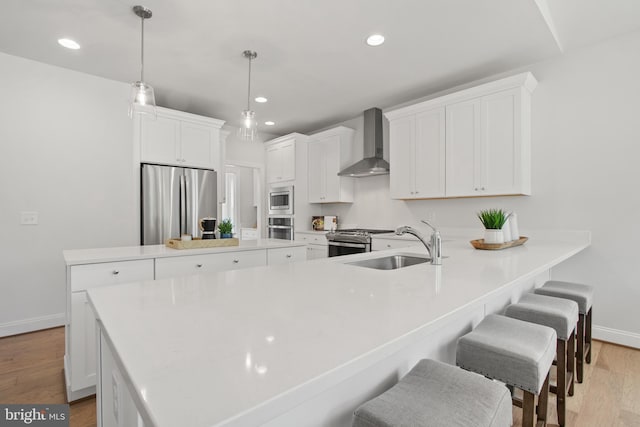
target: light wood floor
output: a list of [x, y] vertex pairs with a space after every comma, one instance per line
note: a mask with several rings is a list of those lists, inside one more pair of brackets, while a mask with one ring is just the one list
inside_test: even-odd
[[[567, 426], [584, 427], [618, 426], [640, 426], [640, 351], [594, 340], [593, 347], [592, 364], [586, 365], [584, 383], [575, 385], [575, 395], [568, 400]], [[66, 403], [63, 372], [64, 340], [64, 327], [47, 330], [0, 339], [0, 403]], [[72, 427], [85, 427], [96, 426], [95, 398], [90, 398], [70, 405]], [[550, 394], [550, 426], [557, 426], [555, 397]], [[521, 409], [514, 408], [514, 425], [520, 425]]]

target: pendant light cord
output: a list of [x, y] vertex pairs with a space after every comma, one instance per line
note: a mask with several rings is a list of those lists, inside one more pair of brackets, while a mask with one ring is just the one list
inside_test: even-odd
[[250, 101], [251, 81], [251, 68], [252, 56], [249, 56], [249, 65], [248, 84], [247, 104], [247, 110], [250, 110]]
[[144, 22], [145, 18], [141, 16], [141, 78], [140, 82], [144, 82]]

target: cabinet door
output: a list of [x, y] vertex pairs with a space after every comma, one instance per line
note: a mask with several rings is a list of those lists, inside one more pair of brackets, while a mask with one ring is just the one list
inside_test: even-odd
[[189, 166], [207, 168], [213, 168], [214, 153], [212, 152], [214, 147], [213, 140], [215, 136], [211, 127], [194, 123], [181, 122], [181, 134], [180, 143], [182, 164]]
[[291, 262], [304, 261], [307, 259], [307, 252], [306, 247], [302, 246], [298, 247], [282, 248], [271, 249], [267, 249], [267, 265], [275, 265], [289, 263]]
[[342, 188], [343, 180], [351, 180], [351, 178], [344, 178], [337, 175], [341, 168], [340, 160], [341, 146], [340, 136], [335, 136], [323, 140], [321, 144], [324, 156], [322, 164], [323, 170], [322, 174], [324, 177], [324, 197], [323, 202], [327, 203], [334, 202], [343, 202], [348, 201], [342, 198]]
[[71, 351], [70, 358], [70, 377], [72, 390], [79, 390], [86, 387], [95, 386], [96, 382], [96, 338], [95, 334], [96, 326], [96, 320], [94, 316], [93, 311], [89, 305], [86, 292], [82, 291], [79, 292], [72, 292], [71, 299], [70, 345]]
[[285, 141], [274, 145], [268, 148], [266, 153], [267, 163], [267, 179], [268, 183], [274, 183], [293, 180], [295, 179], [295, 140]]
[[391, 120], [389, 124], [390, 137], [390, 141], [389, 145], [390, 149], [389, 158], [391, 167], [390, 174], [390, 194], [392, 198], [399, 199], [410, 199], [415, 197], [415, 164], [414, 160], [416, 133], [415, 132], [415, 116], [413, 115], [407, 117]]
[[313, 142], [308, 145], [308, 203], [322, 203], [326, 192], [326, 182], [324, 174], [326, 171], [323, 145], [319, 142]]
[[520, 90], [516, 89], [482, 97], [482, 153], [481, 186], [484, 195], [515, 194], [521, 193], [521, 146], [520, 139], [522, 133], [520, 127]]
[[167, 164], [182, 164], [182, 158], [179, 150], [180, 124], [179, 120], [159, 116], [154, 120], [144, 117], [141, 120], [141, 160], [145, 162]]
[[415, 187], [413, 196], [417, 198], [433, 198], [445, 196], [445, 108], [441, 108], [417, 114], [415, 120], [415, 153], [412, 160], [413, 166]]
[[481, 99], [475, 99], [446, 106], [446, 197], [477, 196], [482, 194], [480, 173], [481, 159], [480, 153], [481, 135]]
[[307, 260], [320, 259], [328, 257], [328, 245], [319, 245], [311, 244], [306, 247], [307, 253]]

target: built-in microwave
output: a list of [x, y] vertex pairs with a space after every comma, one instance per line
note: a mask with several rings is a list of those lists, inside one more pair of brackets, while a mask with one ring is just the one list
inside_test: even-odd
[[269, 192], [269, 215], [294, 215], [294, 188], [292, 185], [287, 187], [282, 187], [272, 188]]

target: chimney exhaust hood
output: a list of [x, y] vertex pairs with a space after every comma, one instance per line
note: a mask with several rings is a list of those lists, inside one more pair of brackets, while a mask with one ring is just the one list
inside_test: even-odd
[[364, 158], [356, 163], [339, 172], [338, 176], [357, 177], [365, 177], [377, 175], [389, 174], [389, 163], [383, 159], [383, 138], [382, 111], [378, 108], [372, 108], [364, 111]]

